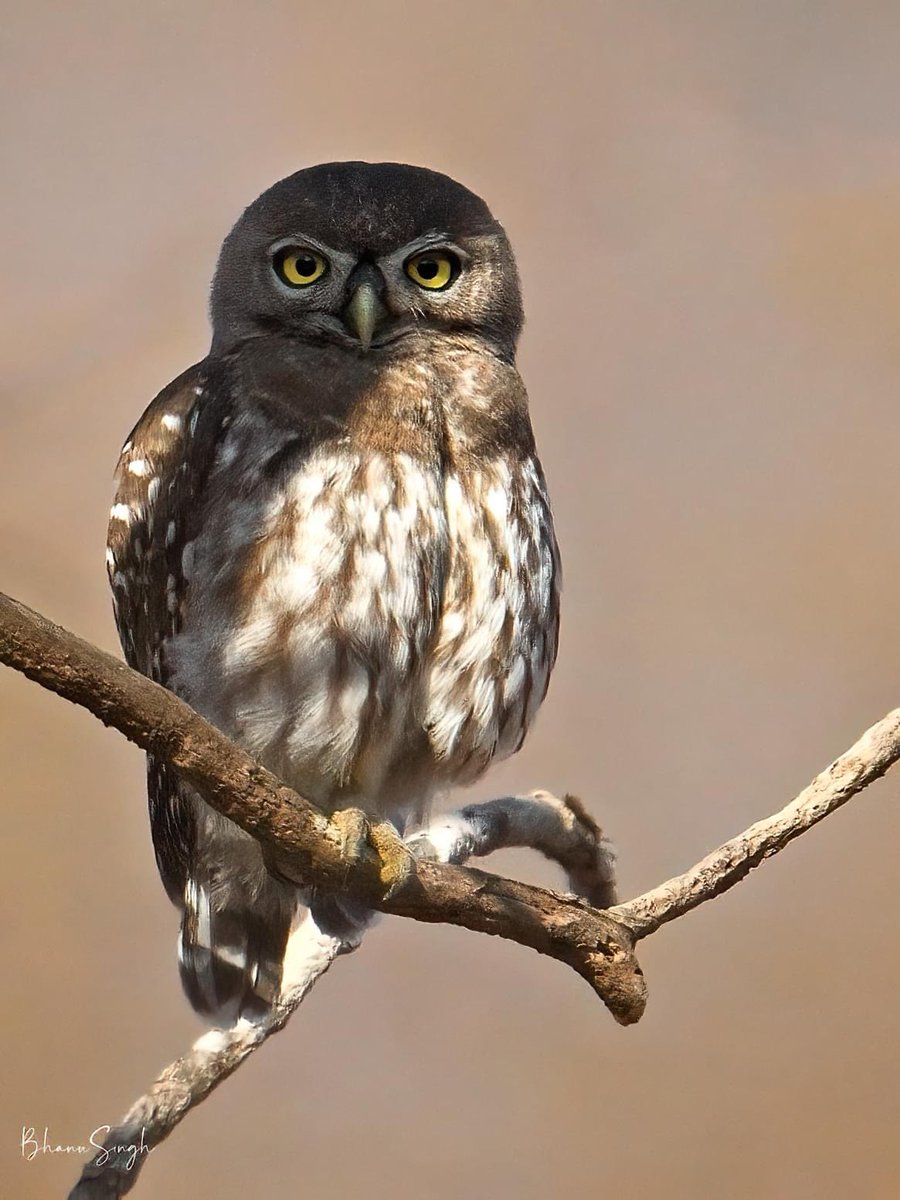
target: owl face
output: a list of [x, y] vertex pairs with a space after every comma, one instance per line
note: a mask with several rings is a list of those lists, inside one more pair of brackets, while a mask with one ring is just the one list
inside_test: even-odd
[[507, 237], [482, 200], [448, 177], [420, 168], [397, 164], [335, 163], [303, 170], [272, 186], [244, 212], [223, 245], [212, 288], [213, 351], [227, 352], [246, 339], [277, 333], [308, 342], [337, 344], [351, 354], [376, 354], [427, 332], [458, 333], [481, 338], [496, 352], [512, 361], [522, 322], [522, 307], [515, 261]]

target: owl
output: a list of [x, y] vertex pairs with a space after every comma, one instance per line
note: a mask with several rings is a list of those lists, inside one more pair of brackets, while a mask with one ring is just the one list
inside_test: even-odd
[[[405, 834], [425, 820], [436, 796], [470, 782], [520, 747], [546, 692], [557, 649], [560, 571], [551, 510], [515, 357], [523, 316], [516, 265], [506, 233], [480, 198], [445, 175], [407, 165], [352, 162], [314, 166], [276, 183], [245, 210], [223, 244], [211, 288], [210, 354], [167, 386], [149, 406], [121, 450], [109, 527], [107, 560], [120, 639], [128, 663], [176, 693], [283, 780], [329, 814], [355, 809]], [[149, 810], [156, 861], [168, 895], [181, 912], [179, 957], [181, 980], [193, 1007], [221, 1025], [264, 1014], [278, 998], [290, 936], [310, 914], [324, 927], [350, 906], [287, 882], [266, 868], [258, 843], [210, 808], [166, 763], [148, 758]]]

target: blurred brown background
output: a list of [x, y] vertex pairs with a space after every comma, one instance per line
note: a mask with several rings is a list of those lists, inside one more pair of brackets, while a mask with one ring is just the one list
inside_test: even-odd
[[[567, 569], [562, 654], [548, 702], [526, 749], [478, 793], [543, 786], [580, 791], [619, 844], [623, 894], [651, 886], [784, 801], [900, 698], [897, 487], [900, 426], [900, 7], [895, 3], [507, 3], [99, 3], [7, 5], [3, 17], [2, 587], [104, 647], [116, 648], [102, 558], [113, 465], [126, 432], [159, 387], [206, 352], [206, 289], [220, 241], [241, 208], [274, 179], [315, 161], [352, 157], [423, 163], [454, 175], [488, 198], [518, 247], [529, 319], [521, 357], [556, 510]], [[338, 965], [290, 1028], [197, 1111], [149, 1163], [136, 1194], [149, 1198], [274, 1196], [534, 1200], [572, 1196], [891, 1199], [900, 1194], [900, 944], [897, 925], [898, 777], [890, 777], [720, 901], [662, 931], [642, 948], [652, 1001], [640, 1027], [618, 1029], [574, 974], [523, 949], [459, 931], [385, 920], [357, 956]], [[26, 1198], [63, 1195], [79, 1164], [62, 1156], [22, 1163], [21, 1126], [49, 1127], [52, 1141], [77, 1142], [117, 1116], [199, 1029], [177, 985], [174, 915], [157, 880], [144, 813], [141, 755], [88, 716], [6, 671], [1, 678], [3, 801], [0, 1195]], [[557, 874], [527, 855], [507, 855], [496, 867], [552, 884]]]

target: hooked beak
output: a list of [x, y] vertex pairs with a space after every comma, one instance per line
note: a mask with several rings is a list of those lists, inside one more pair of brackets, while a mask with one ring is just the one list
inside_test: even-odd
[[343, 313], [344, 321], [348, 328], [358, 339], [363, 349], [367, 351], [370, 347], [375, 329], [380, 319], [387, 314], [387, 309], [381, 300], [375, 287], [371, 282], [362, 281], [356, 288]]

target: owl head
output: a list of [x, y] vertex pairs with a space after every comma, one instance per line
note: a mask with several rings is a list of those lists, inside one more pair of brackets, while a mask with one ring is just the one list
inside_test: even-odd
[[506, 233], [480, 198], [444, 174], [402, 164], [350, 162], [326, 164], [299, 171], [275, 184], [246, 209], [224, 242], [212, 286], [213, 352], [226, 352], [247, 338], [278, 334], [316, 343], [331, 342], [354, 354], [379, 354], [403, 341], [429, 332], [466, 334], [484, 339], [494, 351], [512, 360], [523, 320], [518, 274]]

